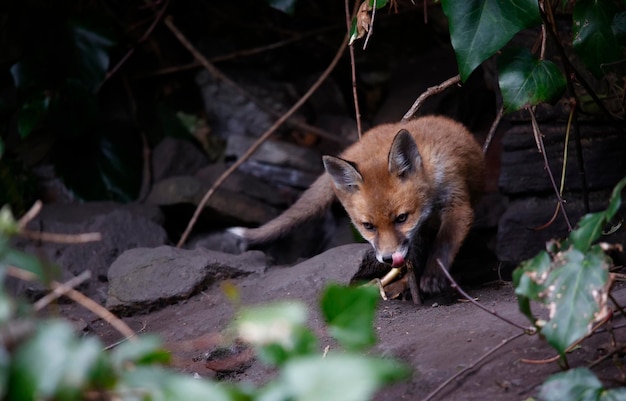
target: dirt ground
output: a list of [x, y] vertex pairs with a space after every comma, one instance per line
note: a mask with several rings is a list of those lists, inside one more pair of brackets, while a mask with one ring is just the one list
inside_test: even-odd
[[[561, 371], [556, 362], [541, 362], [555, 356], [555, 352], [537, 335], [532, 336], [465, 301], [454, 297], [429, 299], [421, 307], [406, 301], [393, 300], [380, 302], [375, 325], [380, 342], [371, 352], [387, 357], [394, 357], [408, 364], [413, 372], [410, 380], [390, 386], [376, 395], [375, 400], [421, 400], [458, 373], [432, 400], [524, 400], [537, 395], [539, 385], [550, 375]], [[175, 368], [186, 373], [223, 380], [264, 383], [276, 374], [244, 352], [218, 364], [217, 372], [207, 367], [207, 355], [224, 341], [223, 334], [233, 316], [234, 308], [224, 293], [221, 283], [214, 283], [190, 298], [159, 310], [123, 319], [136, 331], [159, 334], [173, 354]], [[336, 346], [325, 332], [317, 310], [317, 300], [324, 285], [329, 282], [348, 282], [350, 275], [350, 263], [342, 262], [342, 255], [359, 252], [363, 244], [336, 248], [293, 267], [272, 267], [265, 273], [230, 280], [240, 290], [242, 303], [248, 305], [280, 300], [300, 300], [310, 307], [310, 325], [320, 337], [321, 348], [329, 345], [332, 349]], [[512, 284], [505, 282], [494, 282], [475, 288], [469, 288], [468, 292], [483, 305], [499, 315], [524, 326], [529, 324], [518, 310]], [[613, 350], [610, 336], [605, 332], [594, 335], [568, 356], [570, 367], [584, 366]], [[83, 322], [87, 330], [100, 336], [106, 345], [120, 341], [120, 335], [106, 323], [81, 310], [78, 306], [66, 304], [61, 306], [61, 313]], [[594, 372], [608, 384], [620, 373], [610, 359], [594, 368]], [[618, 301], [626, 302], [626, 289], [620, 288], [614, 294]], [[624, 333], [616, 329], [618, 343]], [[621, 322], [621, 317], [612, 322], [618, 326]]]

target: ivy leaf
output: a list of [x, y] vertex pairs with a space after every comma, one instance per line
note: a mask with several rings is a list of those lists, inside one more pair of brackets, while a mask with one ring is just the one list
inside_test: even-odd
[[626, 185], [626, 177], [616, 185], [613, 191], [606, 211], [587, 214], [580, 220], [576, 229], [570, 233], [568, 240], [564, 243], [563, 248], [573, 246], [581, 252], [585, 252], [595, 241], [601, 237], [603, 229], [606, 223], [610, 222], [618, 210], [622, 203], [621, 192]]
[[359, 350], [373, 345], [376, 340], [373, 324], [374, 315], [379, 297], [378, 291], [373, 287], [346, 287], [331, 283], [325, 290], [321, 299], [321, 309], [328, 326], [329, 333], [340, 342], [343, 347], [350, 350]]
[[441, 0], [444, 12], [449, 20], [451, 40], [456, 56], [462, 81], [465, 82], [474, 69], [485, 60], [493, 55], [512, 39], [514, 35], [523, 29], [537, 25], [541, 23], [537, 0]]
[[[602, 65], [619, 60], [623, 57], [623, 50], [618, 41], [613, 29], [614, 17], [616, 17], [617, 9], [612, 1], [579, 0], [575, 4], [573, 11], [573, 48], [591, 72], [598, 77], [603, 76]], [[616, 26], [619, 32], [619, 18]]]
[[149, 335], [140, 337], [138, 341], [131, 341], [120, 344], [111, 355], [111, 362], [115, 368], [121, 369], [130, 365], [140, 365], [160, 363], [168, 363], [170, 360], [170, 354], [162, 346], [162, 342], [158, 337]]
[[533, 56], [529, 50], [523, 48], [506, 51], [498, 58], [499, 84], [501, 89], [505, 111], [509, 112], [518, 110], [544, 102], [550, 103], [560, 98], [566, 86], [566, 79], [556, 65], [550, 61], [540, 60]]
[[626, 388], [618, 388], [609, 390], [605, 390], [601, 383], [593, 373], [588, 368], [577, 368], [568, 371], [552, 375], [541, 387], [539, 395], [539, 399], [546, 401], [579, 400], [580, 401], [617, 401], [626, 399]]
[[72, 56], [72, 67], [71, 76], [79, 78], [83, 85], [95, 93], [104, 80], [109, 64], [109, 58], [108, 51], [114, 45], [114, 41], [100, 30], [94, 27], [84, 23], [74, 22], [69, 22], [69, 31], [75, 50]]
[[384, 385], [407, 377], [409, 372], [405, 366], [391, 360], [355, 354], [329, 354], [324, 358], [314, 355], [295, 359], [288, 362], [285, 366], [279, 381], [284, 393], [292, 396], [282, 399], [305, 400], [346, 401], [358, 401], [371, 399], [376, 390]]
[[281, 302], [276, 304], [245, 308], [241, 311], [235, 322], [235, 327], [240, 338], [245, 342], [255, 346], [259, 358], [270, 365], [281, 365], [291, 358], [300, 355], [312, 354], [316, 347], [316, 339], [306, 325], [307, 313], [306, 308], [299, 302]]
[[[125, 202], [133, 201], [138, 194], [141, 181], [141, 143], [139, 134], [130, 127], [112, 122], [104, 123], [92, 127], [90, 134], [74, 138], [67, 138], [56, 142], [52, 161], [58, 174], [62, 177], [66, 185], [76, 194], [83, 199], [90, 200], [99, 200], [108, 199]], [[80, 152], [75, 151], [80, 148]]]
[[535, 320], [530, 307], [530, 300], [534, 300], [539, 299], [541, 293], [544, 289], [543, 282], [549, 273], [551, 260], [548, 252], [542, 251], [532, 259], [522, 262], [520, 266], [513, 271], [513, 283], [518, 300], [520, 310], [533, 324]]
[[207, 380], [195, 379], [188, 375], [174, 374], [161, 368], [149, 366], [141, 366], [126, 372], [117, 384], [116, 393], [124, 395], [123, 400], [140, 400], [163, 401], [174, 400], [197, 401], [239, 401], [249, 399], [244, 397], [234, 389], [224, 384], [211, 382]]
[[32, 131], [36, 128], [49, 110], [50, 102], [50, 97], [43, 92], [41, 92], [26, 100], [21, 107], [18, 114], [18, 130], [22, 138], [28, 137]]
[[20, 346], [14, 356], [9, 378], [8, 399], [18, 401], [25, 400], [48, 399], [80, 400], [81, 389], [89, 387], [100, 370], [103, 363], [102, 345], [96, 338], [90, 338], [79, 340], [75, 337], [71, 326], [64, 322], [52, 321], [40, 325], [35, 334], [28, 342]]
[[552, 271], [545, 284], [545, 292], [543, 296], [543, 302], [550, 311], [550, 320], [541, 328], [541, 332], [553, 348], [563, 355], [568, 347], [590, 333], [594, 322], [599, 321], [608, 314], [607, 299], [609, 278], [608, 273], [609, 264], [603, 250], [599, 246], [595, 246], [584, 254], [575, 249], [571, 249], [562, 253], [562, 261], [557, 259], [557, 263], [564, 263]]
[[273, 8], [274, 8], [283, 12], [291, 15], [294, 13], [297, 0], [267, 0], [269, 5]]

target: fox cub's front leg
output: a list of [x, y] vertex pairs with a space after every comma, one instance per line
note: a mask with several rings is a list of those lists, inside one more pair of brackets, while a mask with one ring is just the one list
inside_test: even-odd
[[470, 229], [473, 219], [473, 211], [469, 201], [460, 200], [442, 209], [440, 213], [440, 225], [434, 243], [429, 253], [424, 272], [420, 280], [420, 289], [427, 293], [435, 293], [440, 291], [447, 287], [449, 283], [439, 264], [438, 259], [446, 270], [450, 270], [450, 265], [454, 259]]

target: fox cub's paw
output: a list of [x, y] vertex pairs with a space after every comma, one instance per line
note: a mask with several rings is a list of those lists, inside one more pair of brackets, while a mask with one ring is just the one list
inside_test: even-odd
[[430, 272], [426, 271], [422, 276], [420, 280], [420, 288], [422, 292], [431, 294], [435, 294], [439, 293], [448, 288], [449, 284], [447, 279], [443, 273], [439, 271], [434, 272]]
[[234, 235], [239, 238], [244, 239], [246, 239], [246, 233], [248, 229], [244, 227], [230, 227], [232, 228], [228, 228], [227, 231], [228, 232]]

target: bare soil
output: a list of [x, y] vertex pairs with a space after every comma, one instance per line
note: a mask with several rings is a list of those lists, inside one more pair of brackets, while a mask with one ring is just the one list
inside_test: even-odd
[[[384, 356], [397, 358], [411, 366], [413, 373], [410, 380], [392, 385], [376, 395], [375, 400], [421, 400], [456, 375], [432, 400], [524, 400], [537, 395], [538, 387], [548, 376], [562, 370], [557, 363], [549, 360], [556, 354], [538, 334], [532, 336], [456, 296], [428, 299], [419, 307], [410, 302], [397, 300], [381, 301], [375, 322], [380, 343], [370, 352]], [[222, 380], [265, 383], [276, 373], [253, 359], [251, 353], [239, 350], [229, 357], [208, 363], [213, 351], [229, 339], [225, 330], [233, 317], [235, 308], [222, 289], [223, 283], [216, 282], [187, 300], [154, 311], [123, 319], [136, 331], [159, 334], [173, 354], [175, 368], [179, 371]], [[300, 300], [311, 308], [310, 325], [321, 338], [321, 346], [337, 347], [325, 332], [317, 311], [317, 300], [324, 285], [329, 281], [348, 282], [350, 275], [339, 256], [352, 248], [342, 247], [325, 253], [293, 267], [272, 267], [265, 273], [234, 279], [229, 282], [238, 288], [244, 305], [264, 303], [276, 300]], [[506, 282], [493, 282], [482, 286], [468, 289], [469, 294], [490, 310], [523, 326], [529, 323], [519, 311], [512, 286]], [[567, 357], [571, 367], [585, 366], [613, 350], [609, 334], [602, 332], [585, 341]], [[120, 335], [106, 323], [81, 310], [78, 305], [61, 305], [61, 313], [81, 322], [87, 330], [99, 335], [107, 345], [120, 341]], [[610, 385], [619, 372], [609, 358], [594, 369], [596, 374]], [[626, 289], [620, 288], [613, 293], [618, 301], [626, 302]], [[624, 332], [617, 330], [616, 334], [618, 343]]]

